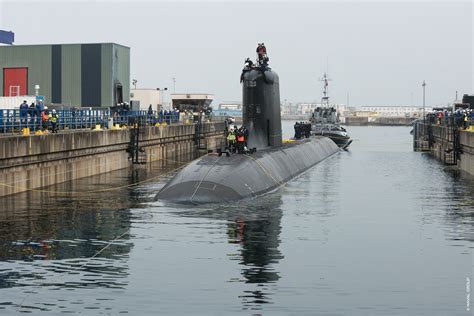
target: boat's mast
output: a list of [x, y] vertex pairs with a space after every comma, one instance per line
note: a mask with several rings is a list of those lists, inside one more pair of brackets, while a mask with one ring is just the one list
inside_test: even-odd
[[324, 73], [324, 77], [319, 80], [323, 82], [323, 93], [322, 102], [322, 107], [329, 107], [329, 98], [328, 83], [330, 80], [327, 75], [327, 73]]

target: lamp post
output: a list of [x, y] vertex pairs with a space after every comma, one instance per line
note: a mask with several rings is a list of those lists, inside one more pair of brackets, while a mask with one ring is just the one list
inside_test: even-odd
[[425, 91], [426, 83], [424, 79], [422, 84], [423, 90], [423, 122], [425, 125]]
[[134, 79], [133, 78], [132, 83], [134, 87], [135, 90], [137, 87], [137, 81], [138, 80]]
[[173, 82], [173, 93], [175, 93], [175, 89], [176, 79], [175, 77], [172, 78]]
[[160, 111], [162, 107], [163, 109], [163, 102], [164, 96], [163, 98], [164, 92], [165, 91], [166, 91], [169, 89], [166, 87], [162, 88], [157, 88], [158, 91], [160, 91]]

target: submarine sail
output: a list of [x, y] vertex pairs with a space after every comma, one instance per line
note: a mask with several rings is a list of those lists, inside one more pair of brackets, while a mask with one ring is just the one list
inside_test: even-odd
[[243, 97], [242, 107], [243, 109], [243, 124], [249, 131], [250, 136], [248, 142], [249, 147], [255, 147], [261, 149], [269, 146], [273, 147], [282, 145], [282, 135], [280, 107], [279, 84], [279, 78], [276, 72], [267, 67], [261, 68], [245, 69], [242, 77]]

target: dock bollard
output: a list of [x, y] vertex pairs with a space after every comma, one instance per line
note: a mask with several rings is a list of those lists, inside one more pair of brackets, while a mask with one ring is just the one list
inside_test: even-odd
[[26, 127], [27, 128], [23, 128], [22, 131], [22, 135], [25, 136], [29, 136], [30, 134], [30, 128]]

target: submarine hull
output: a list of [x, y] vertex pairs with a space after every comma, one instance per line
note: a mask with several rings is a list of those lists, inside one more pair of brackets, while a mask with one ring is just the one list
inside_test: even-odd
[[243, 154], [236, 154], [229, 156], [207, 155], [192, 162], [177, 174], [157, 195], [158, 199], [176, 203], [194, 204], [215, 203], [223, 203], [258, 196], [273, 190], [310, 168], [319, 162], [339, 151], [338, 146], [327, 137], [315, 137], [310, 139], [299, 141], [281, 146], [258, 151], [251, 155]]

